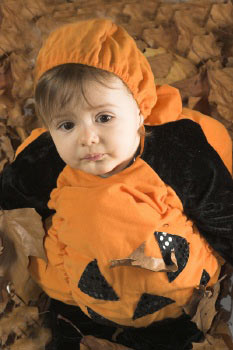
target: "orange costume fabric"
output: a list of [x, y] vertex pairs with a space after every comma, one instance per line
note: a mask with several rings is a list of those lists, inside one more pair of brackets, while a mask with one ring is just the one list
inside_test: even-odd
[[[95, 320], [106, 319], [113, 325], [144, 327], [154, 322], [171, 317], [175, 318], [181, 315], [184, 307], [190, 300], [194, 289], [200, 285], [212, 285], [218, 280], [221, 264], [217, 255], [200, 234], [193, 223], [184, 213], [182, 203], [178, 196], [140, 156], [143, 152], [144, 138], [142, 137], [140, 154], [132, 165], [121, 172], [108, 178], [94, 176], [72, 168], [66, 165], [57, 180], [57, 187], [51, 191], [48, 207], [57, 211], [52, 217], [52, 225], [46, 235], [44, 244], [48, 259], [47, 263], [39, 258], [31, 257], [30, 270], [33, 277], [50, 297], [72, 305], [78, 305], [85, 314]], [[97, 19], [67, 25], [53, 32], [45, 43], [39, 54], [35, 72], [36, 82], [45, 71], [59, 64], [77, 62], [105, 69], [118, 75], [128, 86], [137, 102], [144, 117], [145, 125], [154, 126], [184, 119], [192, 120], [200, 125], [210, 144], [218, 153], [230, 172], [232, 165], [231, 140], [225, 128], [217, 121], [198, 112], [183, 108], [181, 98], [178, 90], [167, 85], [156, 87], [149, 64], [132, 39], [124, 29], [108, 20]], [[125, 259], [144, 243], [144, 253], [146, 257], [162, 258], [174, 248], [178, 259], [178, 272], [156, 272], [142, 267], [128, 266], [120, 266], [110, 267], [111, 260]], [[31, 143], [47, 130], [42, 127], [33, 131], [16, 152], [16, 158]]]

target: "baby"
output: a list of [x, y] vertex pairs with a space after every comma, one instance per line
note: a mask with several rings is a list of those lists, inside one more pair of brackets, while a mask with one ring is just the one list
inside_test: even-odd
[[[42, 128], [35, 129], [18, 149], [13, 163], [5, 167], [1, 175], [1, 208], [6, 209], [34, 207], [44, 221], [52, 215], [52, 223], [46, 234], [44, 244], [48, 262], [31, 256], [29, 269], [32, 276], [51, 298], [51, 311], [56, 317], [59, 313], [73, 322], [84, 333], [111, 340], [117, 328], [121, 328], [113, 340], [133, 349], [192, 349], [191, 341], [200, 341], [202, 334], [184, 313], [184, 308], [189, 302], [196, 287], [213, 285], [218, 279], [223, 259], [233, 264], [233, 181], [230, 173], [232, 164], [231, 143], [228, 133], [220, 123], [200, 113], [182, 108], [179, 91], [167, 85], [156, 87], [149, 64], [132, 39], [123, 28], [105, 19], [95, 19], [66, 25], [52, 32], [41, 49], [37, 59], [35, 75], [35, 94], [37, 113], [43, 124]], [[70, 327], [60, 323], [56, 349], [78, 349], [79, 338], [72, 336]], [[163, 262], [163, 268], [157, 268], [158, 261]]]

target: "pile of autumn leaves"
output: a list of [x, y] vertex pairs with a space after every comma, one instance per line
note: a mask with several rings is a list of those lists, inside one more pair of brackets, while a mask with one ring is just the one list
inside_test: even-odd
[[[51, 31], [65, 23], [97, 17], [108, 18], [123, 26], [133, 37], [150, 62], [157, 84], [169, 84], [179, 88], [185, 105], [211, 115], [222, 121], [233, 135], [232, 123], [233, 119], [233, 6], [232, 1], [196, 0], [184, 2], [147, 0], [141, 3], [136, 0], [78, 0], [74, 1], [56, 0], [2, 0], [0, 7], [0, 139], [0, 172], [7, 163], [13, 162], [15, 150], [33, 129], [40, 126], [35, 116], [33, 93], [33, 70], [37, 54], [44, 40]], [[0, 223], [0, 330], [1, 348], [9, 350], [43, 350], [50, 339], [50, 331], [43, 326], [44, 319], [43, 314], [48, 307], [47, 300], [41, 290], [33, 282], [27, 272], [28, 256], [35, 255], [45, 259], [42, 242], [44, 231], [39, 215], [32, 209], [25, 209], [1, 212]], [[220, 313], [216, 314], [215, 304], [219, 294], [219, 282], [210, 290], [198, 289], [194, 294], [194, 299], [186, 311], [191, 314], [198, 326], [206, 335], [205, 343], [192, 345], [194, 349], [207, 350], [216, 349], [220, 350], [232, 348], [232, 340], [225, 322], [220, 318]], [[100, 349], [124, 350], [122, 346], [84, 336], [85, 340], [82, 349]], [[225, 287], [225, 296], [230, 293], [232, 286]]]

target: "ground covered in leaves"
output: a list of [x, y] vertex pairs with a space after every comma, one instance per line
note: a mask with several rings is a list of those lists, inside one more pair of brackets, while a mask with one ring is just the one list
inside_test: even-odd
[[[221, 0], [166, 1], [148, 0], [141, 2], [133, 0], [1, 0], [0, 6], [0, 172], [7, 163], [13, 162], [15, 150], [34, 128], [41, 126], [35, 115], [33, 92], [33, 71], [36, 57], [43, 41], [52, 29], [66, 23], [96, 17], [108, 18], [123, 26], [135, 39], [139, 48], [147, 57], [151, 65], [157, 85], [167, 83], [180, 90], [184, 106], [195, 109], [219, 120], [228, 128], [229, 134], [233, 136], [233, 2]], [[1, 213], [0, 222], [1, 235], [0, 240], [0, 287], [1, 291], [0, 310], [0, 332], [1, 348], [9, 350], [43, 350], [50, 339], [50, 331], [45, 326], [44, 316], [50, 302], [27, 274], [28, 256], [35, 254], [44, 258], [42, 242], [44, 232], [40, 218], [33, 209], [21, 209], [13, 211]], [[232, 339], [226, 321], [229, 317], [230, 311], [219, 310], [219, 302], [222, 297], [229, 295], [233, 298], [232, 287], [229, 277], [232, 272], [229, 266], [225, 266], [223, 272], [227, 274], [221, 283], [221, 291], [219, 296], [220, 283], [210, 290], [197, 289], [192, 302], [187, 309], [200, 329], [205, 333], [205, 343], [193, 344], [193, 349], [207, 350], [216, 349], [233, 349]], [[119, 350], [125, 348], [106, 341], [86, 337], [82, 349], [102, 350], [106, 349]]]

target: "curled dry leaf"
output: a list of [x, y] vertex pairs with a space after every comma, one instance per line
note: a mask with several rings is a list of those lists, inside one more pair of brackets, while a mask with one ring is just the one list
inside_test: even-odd
[[196, 323], [197, 327], [205, 334], [208, 332], [211, 327], [214, 318], [217, 312], [215, 306], [220, 290], [220, 282], [223, 278], [227, 277], [225, 276], [212, 286], [214, 287], [208, 287], [205, 291], [198, 304], [197, 310], [195, 315], [192, 317], [192, 321]]
[[110, 342], [110, 341], [103, 339], [97, 338], [93, 336], [89, 336], [89, 335], [83, 337], [80, 345], [80, 350], [132, 350], [130, 348], [120, 344]]
[[141, 23], [144, 23], [146, 19], [154, 19], [155, 14], [159, 4], [158, 2], [150, 0], [146, 2], [146, 6], [144, 8], [140, 3], [126, 4], [123, 9], [122, 13], [130, 18], [130, 21]]
[[156, 84], [173, 84], [176, 82], [195, 76], [197, 73], [197, 69], [193, 63], [185, 58], [167, 51], [163, 48], [156, 49], [146, 49], [144, 53], [148, 60], [151, 66], [155, 79]]
[[211, 31], [218, 28], [223, 28], [229, 25], [233, 25], [233, 6], [230, 0], [226, 3], [220, 4], [213, 4], [206, 25], [206, 30]]
[[0, 265], [3, 270], [2, 273], [6, 280], [11, 281], [13, 284], [16, 292], [26, 303], [30, 300], [36, 300], [41, 291], [41, 290], [31, 278], [28, 271], [28, 256], [36, 256], [46, 260], [43, 244], [44, 231], [40, 215], [32, 208], [24, 208], [22, 209], [7, 210], [3, 211], [1, 227], [3, 233], [2, 237], [6, 242], [10, 248], [5, 247], [3, 253], [0, 257], [0, 260], [5, 258], [4, 263]]
[[162, 3], [158, 9], [158, 10], [156, 13], [155, 19], [155, 23], [158, 25], [162, 24], [166, 24], [172, 19], [175, 9], [173, 8], [175, 7], [170, 4], [166, 3]]
[[233, 349], [233, 343], [232, 334], [229, 328], [229, 325], [221, 319], [216, 318], [212, 328], [211, 328], [210, 332], [209, 332], [211, 336], [221, 338], [223, 339], [225, 343], [228, 347], [228, 349]]
[[6, 136], [0, 136], [0, 146], [1, 150], [3, 150], [5, 152], [6, 156], [6, 158], [10, 161], [8, 162], [12, 162], [14, 158], [14, 151], [12, 147], [10, 139]]
[[15, 308], [10, 313], [3, 316], [0, 320], [0, 337], [2, 345], [3, 345], [7, 342], [8, 337], [11, 333], [15, 333], [18, 336], [22, 336], [25, 332], [27, 329], [28, 325], [33, 325], [37, 321], [39, 317], [38, 313], [38, 309], [35, 307], [24, 306], [20, 306]]
[[149, 28], [144, 30], [143, 33], [142, 37], [143, 39], [150, 47], [155, 48], [164, 47], [162, 48], [168, 49], [172, 51], [175, 51], [176, 47], [177, 37], [177, 32], [174, 30], [172, 30], [161, 25], [157, 28]]
[[198, 343], [192, 343], [193, 347], [193, 350], [230, 350], [222, 338], [216, 338], [208, 334], [207, 334], [205, 339], [204, 342]]
[[203, 28], [201, 21], [202, 17], [197, 18], [196, 9], [194, 12], [192, 8], [188, 10], [184, 10], [176, 11], [174, 15], [174, 21], [178, 30], [179, 34], [176, 47], [179, 52], [185, 55], [188, 51], [192, 42], [193, 37], [196, 35], [204, 35], [206, 32], [205, 28]]
[[1, 122], [0, 123], [0, 136], [6, 135], [7, 129], [5, 124]]
[[16, 339], [16, 340], [9, 348], [9, 350], [43, 350], [45, 349], [45, 345], [51, 340], [51, 333], [49, 329], [47, 328], [40, 327], [40, 328], [34, 330], [35, 335], [31, 338], [22, 338]]
[[43, 238], [45, 233], [43, 227], [41, 218], [39, 214], [32, 208], [21, 208], [23, 209], [4, 210], [4, 227], [9, 233], [9, 237], [14, 237], [13, 241], [18, 242], [25, 254], [25, 256], [35, 256], [46, 260], [46, 257], [43, 245]]
[[187, 57], [193, 62], [196, 64], [203, 60], [206, 60], [212, 57], [216, 58], [221, 56], [221, 47], [217, 44], [216, 39], [213, 33], [208, 33], [210, 34], [199, 36], [194, 36], [193, 40], [192, 41], [191, 48], [189, 52]]
[[129, 257], [122, 259], [116, 259], [111, 261], [110, 267], [123, 266], [132, 266], [139, 267], [153, 271], [161, 272], [164, 271], [170, 271], [174, 272], [177, 271], [178, 267], [176, 259], [174, 252], [172, 252], [171, 257], [172, 265], [166, 265], [163, 259], [146, 256], [144, 252], [145, 248], [145, 242], [143, 242], [134, 252], [129, 255]]
[[208, 70], [208, 78], [210, 86], [209, 102], [217, 104], [217, 109], [220, 115], [225, 119], [233, 121], [233, 109], [228, 106], [232, 106], [233, 100], [232, 88], [233, 84], [233, 68], [229, 67], [231, 68], [227, 68], [212, 70]]

